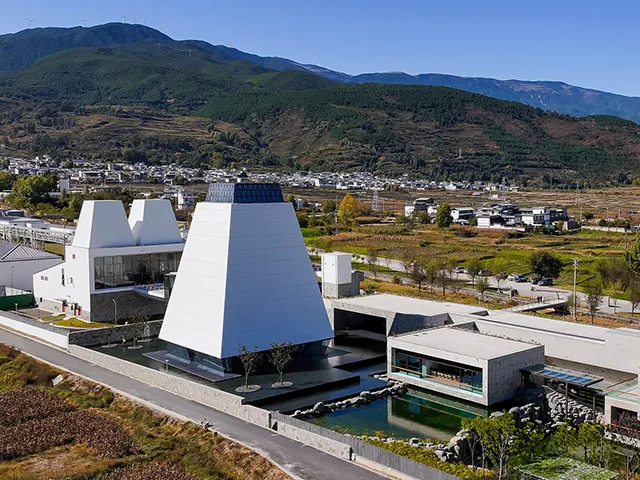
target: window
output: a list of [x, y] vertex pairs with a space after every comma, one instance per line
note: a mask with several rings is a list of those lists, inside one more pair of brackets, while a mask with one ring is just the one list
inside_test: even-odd
[[146, 254], [124, 256], [98, 257], [94, 259], [95, 289], [113, 288], [127, 286], [163, 283], [163, 275], [177, 270], [181, 256], [181, 252]]

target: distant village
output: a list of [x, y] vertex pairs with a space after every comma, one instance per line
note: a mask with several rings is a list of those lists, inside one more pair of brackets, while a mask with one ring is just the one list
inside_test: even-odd
[[[167, 165], [112, 163], [75, 159], [61, 167], [57, 161], [46, 155], [31, 159], [15, 158], [1, 158], [6, 170], [19, 175], [40, 175], [54, 170], [60, 177], [60, 191], [79, 191], [77, 185], [89, 186], [89, 191], [98, 191], [118, 185], [144, 184], [153, 183], [164, 187], [160, 197], [171, 199], [179, 211], [189, 209], [196, 203], [201, 195], [194, 189], [189, 189], [190, 185], [237, 181], [278, 183], [289, 188], [318, 188], [342, 190], [370, 190], [379, 192], [385, 190], [423, 191], [452, 190], [468, 190], [479, 196], [481, 191], [494, 192], [492, 197], [497, 203], [483, 207], [458, 206], [451, 209], [452, 223], [484, 228], [524, 229], [528, 227], [544, 227], [559, 226], [564, 229], [575, 229], [581, 226], [576, 220], [568, 217], [566, 208], [555, 206], [521, 207], [505, 202], [504, 198], [507, 193], [518, 191], [518, 186], [505, 183], [437, 181], [422, 179], [411, 179], [407, 174], [397, 178], [384, 177], [365, 172], [342, 173], [301, 171], [293, 173], [273, 172], [255, 173], [242, 169], [213, 169], [207, 170]], [[424, 195], [405, 206], [404, 214], [408, 218], [418, 218], [425, 215], [432, 221], [435, 217], [439, 205], [432, 197]]]

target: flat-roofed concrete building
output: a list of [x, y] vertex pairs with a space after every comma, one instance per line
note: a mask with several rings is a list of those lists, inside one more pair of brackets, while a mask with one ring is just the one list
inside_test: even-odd
[[[638, 379], [640, 372], [640, 330], [628, 328], [610, 328], [552, 319], [502, 310], [488, 310], [475, 306], [425, 300], [386, 294], [380, 294], [330, 301], [329, 314], [337, 336], [348, 332], [387, 342], [390, 366], [396, 361], [391, 354], [390, 346], [396, 345], [409, 335], [418, 335], [422, 332], [434, 332], [442, 327], [456, 327], [474, 331], [472, 340], [461, 353], [467, 353], [470, 358], [481, 358], [476, 352], [483, 352], [486, 345], [490, 345], [500, 340], [512, 341], [527, 346], [541, 346], [544, 352], [544, 365], [525, 365], [518, 368], [524, 376], [537, 375], [556, 388], [580, 391], [582, 400], [591, 404], [594, 397], [599, 408], [604, 409], [605, 420], [614, 424], [621, 415], [637, 415], [640, 429], [640, 387]], [[435, 346], [443, 349], [456, 348], [461, 343], [451, 337], [452, 348], [443, 342]], [[421, 381], [424, 388], [436, 390], [431, 382]], [[462, 398], [461, 394], [453, 394], [450, 387], [448, 394]], [[470, 361], [462, 365], [474, 366]], [[492, 368], [489, 361], [486, 368]]]
[[522, 385], [522, 376], [521, 369], [535, 365], [544, 363], [544, 347], [501, 338], [491, 337], [460, 328], [442, 327], [392, 337], [388, 338], [388, 374], [390, 378], [424, 389], [444, 394], [482, 405], [492, 405], [512, 398], [515, 392]]

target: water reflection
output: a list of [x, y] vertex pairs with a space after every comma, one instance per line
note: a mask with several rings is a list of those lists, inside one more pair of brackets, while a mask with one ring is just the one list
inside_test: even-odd
[[425, 437], [438, 440], [447, 441], [460, 430], [462, 419], [488, 415], [487, 410], [468, 404], [444, 397], [416, 392], [411, 392], [399, 397], [387, 398], [373, 402], [367, 406], [339, 410], [312, 421], [327, 428], [347, 431], [354, 434], [374, 434], [374, 432], [384, 432], [384, 435], [399, 438]]

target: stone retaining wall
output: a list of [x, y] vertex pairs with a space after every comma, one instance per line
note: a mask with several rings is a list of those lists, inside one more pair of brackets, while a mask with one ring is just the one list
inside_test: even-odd
[[[124, 337], [127, 340], [132, 340], [135, 327], [131, 325], [122, 325], [106, 328], [93, 328], [81, 331], [69, 332], [69, 344], [71, 344], [88, 347], [107, 344], [109, 341], [109, 335], [111, 335], [110, 343], [120, 343]], [[146, 324], [142, 338], [154, 337], [158, 336], [162, 324], [162, 320], [157, 320], [146, 322]]]
[[68, 351], [75, 356], [108, 369], [146, 383], [163, 389], [246, 421], [265, 428], [270, 428], [270, 412], [256, 407], [242, 404], [243, 397], [235, 395], [182, 378], [170, 375], [162, 371], [143, 366], [99, 352], [76, 345], [69, 345]]
[[351, 460], [351, 456], [352, 450], [350, 446], [303, 429], [298, 428], [292, 425], [280, 422], [277, 426], [277, 432], [282, 435], [289, 438], [322, 451], [331, 455], [347, 460]]

